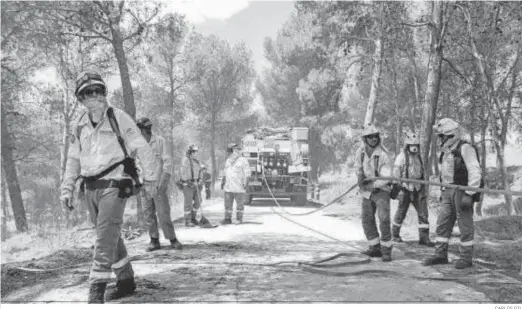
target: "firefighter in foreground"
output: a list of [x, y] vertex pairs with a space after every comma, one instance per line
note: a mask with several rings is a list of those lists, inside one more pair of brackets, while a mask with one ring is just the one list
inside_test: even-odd
[[[406, 216], [406, 215], [411, 202], [416, 209], [418, 218], [419, 240], [419, 244], [431, 247], [435, 245], [429, 238], [429, 224], [428, 219], [427, 196], [425, 186], [421, 184], [411, 183], [393, 184], [392, 196], [400, 190], [398, 208], [395, 214], [392, 226], [392, 240], [395, 242], [403, 242], [400, 233], [401, 226]], [[393, 169], [393, 176], [399, 178], [419, 180], [423, 180], [424, 176], [423, 166], [420, 154], [420, 144], [419, 139], [416, 134], [411, 133], [406, 136], [404, 150], [400, 152], [395, 161]]]
[[106, 99], [107, 93], [106, 85], [100, 75], [95, 73], [85, 73], [80, 76], [76, 83], [75, 94], [79, 101], [88, 110], [78, 120], [71, 138], [64, 178], [61, 189], [61, 198], [62, 206], [69, 210], [73, 209], [72, 198], [76, 179], [81, 176], [85, 190], [84, 198], [93, 223], [96, 227], [96, 235], [93, 262], [89, 277], [90, 285], [88, 303], [103, 303], [107, 284], [113, 271], [116, 275], [116, 289], [106, 295], [110, 299], [115, 299], [132, 294], [135, 289], [134, 275], [125, 246], [121, 237], [121, 228], [126, 200], [134, 193], [133, 186], [138, 182], [136, 166], [127, 153], [137, 153], [143, 169], [143, 189], [146, 196], [154, 198], [156, 191], [156, 168], [151, 148], [142, 136], [132, 118], [122, 110], [109, 107]]
[[[381, 144], [380, 133], [378, 129], [372, 125], [368, 125], [363, 130], [362, 137], [364, 144], [356, 152], [354, 165], [357, 171], [358, 183], [362, 197], [363, 197], [361, 218], [364, 232], [369, 244], [369, 249], [363, 253], [372, 257], [381, 257], [384, 262], [391, 261], [392, 239], [390, 224], [390, 188], [388, 181], [382, 180], [369, 181], [366, 178], [378, 176], [391, 176], [391, 163], [388, 153]], [[375, 217], [376, 211], [379, 220], [380, 240]]]
[[143, 117], [137, 121], [137, 125], [146, 141], [148, 142], [152, 150], [156, 165], [156, 175], [158, 176], [157, 187], [157, 194], [153, 199], [145, 198], [144, 213], [145, 221], [149, 231], [149, 235], [151, 239], [150, 244], [145, 251], [152, 251], [161, 249], [159, 238], [158, 223], [158, 219], [165, 238], [171, 241], [171, 247], [178, 250], [182, 248], [182, 244], [178, 240], [176, 236], [173, 223], [171, 217], [171, 209], [167, 193], [171, 177], [172, 163], [171, 150], [169, 145], [161, 135], [152, 135], [152, 123], [149, 118]]
[[[455, 265], [457, 269], [472, 267], [472, 260], [474, 233], [473, 214], [473, 204], [480, 199], [480, 194], [474, 191], [464, 191], [452, 188], [441, 187], [442, 208], [437, 220], [436, 237], [436, 249], [435, 254], [424, 261], [423, 265], [448, 264], [448, 244], [455, 222], [457, 220], [461, 234], [460, 239], [460, 256]], [[438, 139], [438, 143], [441, 148], [441, 154], [439, 159], [440, 169], [440, 183], [475, 187], [481, 187], [481, 172], [477, 150], [470, 144], [459, 137], [459, 124], [447, 117], [438, 121], [433, 127]]]
[[186, 155], [182, 164], [180, 174], [180, 178], [178, 187], [183, 191], [184, 197], [184, 211], [185, 225], [188, 227], [193, 227], [199, 224], [196, 218], [197, 212], [201, 205], [201, 192], [202, 186], [200, 177], [201, 171], [201, 163], [194, 157], [198, 150], [198, 146], [191, 144], [186, 151]]
[[233, 205], [234, 199], [236, 202], [236, 224], [241, 224], [243, 220], [244, 206], [246, 195], [247, 180], [251, 173], [248, 160], [242, 156], [238, 144], [232, 143], [227, 146], [227, 151], [228, 157], [225, 164], [224, 175], [222, 180], [221, 187], [224, 193], [225, 217], [221, 224], [232, 224]]

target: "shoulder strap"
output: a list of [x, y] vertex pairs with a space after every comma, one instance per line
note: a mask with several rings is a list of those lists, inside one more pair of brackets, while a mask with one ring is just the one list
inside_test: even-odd
[[379, 177], [379, 170], [378, 172], [379, 164], [379, 157], [380, 156], [376, 155], [374, 157], [374, 172], [376, 177]]
[[405, 157], [405, 178], [408, 179], [409, 179], [409, 156], [405, 147], [403, 152]]
[[115, 117], [113, 108], [109, 107], [107, 111], [107, 114], [110, 125], [113, 131], [116, 135], [119, 143], [123, 151], [125, 158], [128, 158], [129, 156], [122, 137], [121, 138], [121, 133], [119, 127], [119, 126]]
[[364, 171], [364, 165], [363, 167], [365, 156], [365, 152], [363, 147], [361, 150], [360, 162], [361, 160], [361, 170]]

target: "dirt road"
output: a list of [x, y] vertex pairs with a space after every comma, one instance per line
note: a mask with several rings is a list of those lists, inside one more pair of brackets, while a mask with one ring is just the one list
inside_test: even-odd
[[[121, 303], [229, 302], [460, 302], [498, 302], [490, 290], [480, 287], [493, 285], [491, 279], [504, 286], [515, 286], [521, 282], [508, 277], [489, 273], [478, 265], [471, 270], [456, 271], [451, 264], [435, 268], [422, 266], [419, 261], [422, 256], [431, 253], [412, 242], [394, 246], [392, 263], [384, 263], [377, 258], [366, 264], [352, 265], [327, 269], [336, 272], [337, 276], [311, 273], [300, 268], [294, 263], [275, 265], [251, 265], [291, 261], [315, 261], [341, 252], [358, 253], [349, 244], [362, 249], [366, 246], [358, 218], [357, 209], [349, 210], [342, 219], [319, 212], [305, 217], [292, 217], [297, 221], [345, 242], [338, 242], [316, 234], [292, 223], [273, 213], [269, 201], [254, 201], [254, 205], [246, 207], [244, 224], [222, 226], [212, 229], [186, 228], [179, 223], [175, 225], [178, 237], [184, 245], [183, 251], [175, 251], [165, 247], [169, 243], [162, 238], [163, 249], [146, 255], [144, 249], [148, 241], [147, 235], [126, 242], [130, 256], [141, 256], [141, 260], [133, 262], [138, 287], [135, 295], [117, 301]], [[91, 256], [90, 243], [85, 243], [83, 248], [24, 263], [2, 265], [2, 302], [85, 302], [87, 298], [89, 266]], [[205, 215], [213, 222], [218, 223], [223, 217], [222, 199], [213, 199], [205, 205]], [[16, 270], [15, 265], [36, 268], [50, 268], [73, 264], [81, 264], [77, 267], [50, 273], [32, 273]], [[288, 212], [301, 213], [313, 209], [302, 207], [285, 207]], [[450, 278], [462, 276], [474, 280], [454, 281]], [[432, 280], [427, 278], [445, 278], [449, 280]], [[90, 235], [83, 235], [86, 240]]]

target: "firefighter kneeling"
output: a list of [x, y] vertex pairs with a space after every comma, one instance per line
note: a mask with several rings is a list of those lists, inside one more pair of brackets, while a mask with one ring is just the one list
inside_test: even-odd
[[[371, 125], [364, 128], [362, 136], [365, 145], [361, 147], [356, 151], [355, 164], [357, 171], [358, 182], [363, 199], [362, 204], [362, 213], [361, 217], [364, 232], [370, 246], [368, 250], [363, 253], [372, 257], [381, 257], [384, 262], [391, 262], [391, 255], [392, 247], [390, 223], [390, 188], [388, 181], [382, 180], [371, 181], [366, 179], [368, 177], [376, 177], [380, 176], [389, 177], [391, 173], [390, 165], [390, 159], [387, 151], [381, 145], [379, 129]], [[379, 238], [375, 217], [376, 211], [379, 219], [379, 227], [381, 234]]]
[[[437, 236], [435, 254], [423, 262], [424, 265], [444, 264], [448, 263], [448, 244], [456, 219], [461, 233], [460, 242], [460, 257], [455, 266], [458, 270], [472, 266], [473, 243], [474, 236], [473, 213], [473, 203], [479, 199], [480, 195], [473, 191], [464, 191], [452, 188], [442, 187], [441, 197], [442, 203], [441, 211], [438, 217], [436, 232]], [[472, 146], [458, 137], [459, 129], [458, 123], [448, 118], [443, 118], [434, 127], [442, 152], [439, 159], [440, 169], [440, 181], [444, 184], [451, 184], [474, 187], [481, 187], [481, 173], [477, 150]]]

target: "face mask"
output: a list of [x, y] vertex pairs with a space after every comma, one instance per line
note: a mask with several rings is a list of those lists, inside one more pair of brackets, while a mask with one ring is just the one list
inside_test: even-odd
[[444, 147], [445, 144], [455, 136], [453, 135], [448, 135], [438, 134], [437, 137], [438, 146], [443, 147]]
[[417, 145], [408, 145], [408, 151], [413, 154], [415, 154], [419, 152], [419, 146]]

